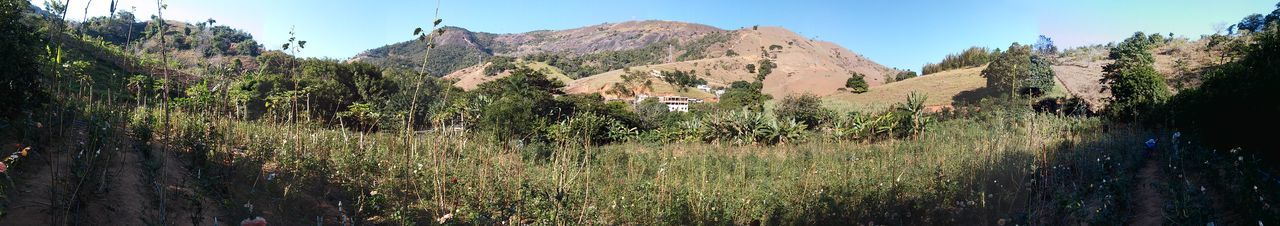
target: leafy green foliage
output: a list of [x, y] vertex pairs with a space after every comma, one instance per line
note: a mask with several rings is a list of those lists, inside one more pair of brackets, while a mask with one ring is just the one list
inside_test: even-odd
[[913, 78], [918, 77], [917, 73], [913, 71], [908, 70], [906, 71], [898, 72], [894, 78], [894, 81], [900, 81]]
[[27, 1], [2, 1], [0, 5], [0, 57], [0, 80], [0, 96], [4, 96], [0, 102], [0, 117], [12, 116], [18, 112], [45, 102], [46, 95], [41, 88], [39, 64], [37, 60], [42, 58], [37, 48], [43, 46], [44, 41], [39, 38], [32, 27], [24, 22], [24, 13], [29, 7]]
[[[722, 45], [727, 42], [733, 37], [734, 33], [731, 31], [729, 32], [713, 32], [691, 42], [683, 44], [681, 47], [684, 52], [675, 59], [678, 61], [682, 61], [695, 60], [707, 58], [707, 49], [714, 45]], [[731, 56], [738, 54], [729, 50], [725, 54]]]
[[1235, 29], [1243, 31], [1258, 32], [1263, 31], [1271, 23], [1280, 21], [1280, 3], [1276, 4], [1277, 9], [1266, 15], [1259, 14], [1255, 14], [1245, 17], [1238, 23], [1234, 25]]
[[1031, 50], [1030, 46], [1013, 43], [1008, 50], [995, 56], [989, 66], [980, 73], [987, 81], [987, 88], [999, 93], [1004, 93], [1011, 97], [1022, 85], [1020, 84], [1027, 79], [1031, 63]]
[[1022, 81], [1019, 93], [1024, 95], [1033, 96], [1039, 96], [1053, 91], [1056, 85], [1055, 74], [1051, 67], [1051, 62], [1040, 55], [1032, 55], [1029, 67], [1027, 71], [1028, 75], [1025, 81]]
[[853, 76], [846, 80], [845, 88], [851, 92], [856, 93], [864, 93], [869, 91], [869, 86], [865, 80], [865, 75], [855, 72], [850, 73]]
[[1241, 147], [1246, 151], [1260, 154], [1271, 161], [1280, 160], [1280, 145], [1274, 141], [1273, 133], [1265, 132], [1280, 127], [1280, 107], [1280, 93], [1275, 89], [1280, 86], [1280, 58], [1275, 57], [1280, 55], [1280, 24], [1272, 23], [1264, 29], [1252, 34], [1251, 40], [1237, 54], [1242, 55], [1239, 59], [1210, 69], [1205, 76], [1203, 84], [1197, 88], [1182, 91], [1172, 98], [1168, 107], [1174, 115], [1173, 120], [1175, 126], [1188, 130], [1201, 137], [1212, 147], [1222, 149]]
[[977, 47], [970, 47], [970, 48], [958, 54], [948, 54], [941, 62], [934, 64], [927, 64], [923, 67], [922, 72], [925, 75], [931, 74], [947, 70], [981, 66], [990, 62], [992, 57], [992, 52], [985, 48]]
[[771, 95], [762, 93], [763, 84], [759, 82], [749, 83], [745, 81], [734, 81], [731, 85], [721, 97], [719, 105], [722, 109], [734, 110], [744, 108], [753, 111], [762, 111], [764, 108], [764, 103], [772, 98]]
[[695, 71], [692, 70], [687, 72], [683, 71], [676, 70], [674, 71], [662, 71], [661, 74], [664, 81], [668, 83], [682, 88], [693, 87], [700, 85], [704, 85], [708, 83], [704, 79], [698, 78]]
[[1148, 37], [1141, 32], [1137, 32], [1129, 38], [1113, 47], [1108, 58], [1115, 61], [1111, 64], [1104, 66], [1104, 77], [1101, 82], [1108, 85], [1113, 97], [1112, 101], [1107, 110], [1113, 117], [1123, 120], [1133, 120], [1150, 111], [1156, 106], [1163, 103], [1170, 95], [1163, 75], [1159, 74], [1154, 67], [1154, 59], [1149, 50], [1155, 46]]
[[783, 98], [774, 109], [774, 113], [778, 118], [783, 119], [795, 120], [805, 125], [809, 128], [819, 128], [821, 124], [829, 123], [835, 114], [832, 110], [826, 109], [821, 106], [822, 100], [815, 95], [809, 94], [796, 96], [794, 95]]
[[518, 66], [515, 63], [515, 59], [511, 57], [501, 56], [496, 56], [489, 59], [490, 64], [484, 68], [484, 74], [490, 76], [496, 75], [501, 72], [514, 69]]
[[758, 62], [759, 64], [758, 72], [756, 77], [756, 81], [764, 81], [767, 77], [767, 76], [771, 74], [773, 69], [774, 69], [778, 66], [769, 59], [763, 59]]
[[609, 71], [632, 67], [661, 63], [667, 55], [667, 47], [677, 44], [672, 40], [670, 41], [656, 42], [637, 49], [614, 51], [608, 51], [578, 56], [566, 53], [551, 53], [545, 52], [525, 56], [526, 60], [540, 61], [556, 67], [572, 78], [581, 78]]

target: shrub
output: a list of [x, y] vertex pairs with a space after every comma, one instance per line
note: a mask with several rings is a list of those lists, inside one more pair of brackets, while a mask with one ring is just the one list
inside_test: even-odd
[[904, 71], [897, 73], [895, 77], [894, 78], [895, 81], [900, 81], [913, 78], [918, 77], [918, 74], [916, 72], [908, 70], [909, 71]]
[[1027, 71], [1028, 74], [1026, 78], [1019, 86], [1019, 93], [1025, 95], [1033, 97], [1037, 97], [1046, 93], [1052, 92], [1056, 83], [1054, 72], [1051, 67], [1051, 63], [1046, 59], [1039, 55], [1032, 55], [1031, 58], [1029, 67]]
[[759, 66], [757, 75], [756, 80], [759, 81], [764, 81], [766, 77], [772, 73], [772, 69], [776, 68], [777, 65], [772, 62], [771, 60], [767, 59], [763, 59], [758, 62], [760, 66]]
[[1252, 41], [1237, 53], [1242, 56], [1237, 60], [1210, 69], [1206, 74], [1202, 85], [1198, 88], [1182, 91], [1172, 98], [1168, 108], [1172, 110], [1174, 126], [1194, 132], [1204, 139], [1206, 143], [1215, 148], [1226, 149], [1241, 147], [1247, 151], [1257, 151], [1270, 160], [1280, 160], [1280, 145], [1274, 141], [1274, 133], [1264, 132], [1280, 127], [1280, 107], [1280, 92], [1276, 92], [1276, 87], [1280, 87], [1280, 59], [1274, 56], [1280, 56], [1280, 25], [1273, 23], [1262, 30], [1252, 34]]
[[809, 128], [816, 128], [821, 125], [826, 123], [833, 117], [834, 112], [821, 106], [822, 100], [817, 96], [810, 94], [798, 95], [794, 95], [785, 97], [779, 102], [774, 110], [775, 115], [780, 119], [790, 119], [795, 120], [805, 125]]
[[970, 47], [970, 48], [958, 54], [948, 54], [941, 62], [934, 64], [926, 64], [922, 70], [922, 74], [926, 75], [948, 70], [981, 66], [990, 62], [993, 54], [988, 49], [979, 47]]
[[997, 93], [1004, 93], [1010, 96], [1019, 89], [1020, 85], [1028, 76], [1028, 69], [1031, 64], [1031, 49], [1029, 46], [1013, 43], [1006, 52], [996, 55], [988, 67], [980, 73], [987, 81], [987, 88], [991, 89]]
[[764, 102], [773, 98], [768, 94], [762, 93], [763, 84], [759, 82], [752, 83], [748, 83], [744, 81], [736, 81], [731, 84], [729, 89], [722, 95], [718, 104], [722, 109], [731, 110], [741, 109], [745, 108], [752, 111], [762, 111], [764, 107]]
[[37, 47], [45, 46], [43, 41], [35, 34], [35, 30], [23, 21], [24, 13], [29, 6], [27, 1], [3, 1], [0, 5], [0, 57], [0, 80], [0, 96], [4, 97], [0, 102], [0, 118], [11, 116], [24, 109], [30, 109], [44, 102], [46, 98], [41, 86], [39, 64], [37, 60], [41, 58]]
[[1115, 61], [1111, 64], [1104, 66], [1104, 77], [1102, 81], [1109, 86], [1113, 99], [1107, 110], [1113, 117], [1123, 120], [1135, 120], [1152, 110], [1155, 106], [1163, 103], [1169, 97], [1169, 92], [1163, 76], [1156, 71], [1153, 65], [1155, 60], [1150, 52], [1152, 45], [1149, 38], [1141, 32], [1137, 32], [1132, 36], [1111, 49], [1110, 59]]
[[705, 80], [697, 77], [696, 72], [691, 70], [687, 72], [683, 71], [676, 70], [674, 71], [662, 71], [661, 74], [664, 81], [668, 83], [682, 88], [689, 87], [694, 87], [698, 85], [704, 85], [708, 83]]
[[865, 80], [865, 76], [861, 74], [856, 72], [852, 72], [852, 77], [847, 80], [845, 86], [848, 90], [854, 93], [864, 93], [869, 91], [869, 86]]
[[515, 59], [511, 57], [501, 56], [496, 56], [489, 59], [489, 65], [484, 68], [484, 74], [490, 76], [496, 75], [499, 73], [516, 68]]

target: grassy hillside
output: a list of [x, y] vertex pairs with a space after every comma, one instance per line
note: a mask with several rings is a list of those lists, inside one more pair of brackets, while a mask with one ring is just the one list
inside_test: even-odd
[[[981, 73], [986, 67], [977, 67], [944, 71], [928, 75], [873, 87], [866, 93], [857, 93], [845, 92], [823, 98], [825, 105], [839, 111], [857, 111], [864, 112], [885, 110], [905, 99], [913, 92], [928, 95], [929, 99], [925, 102], [925, 106], [950, 106], [959, 102], [970, 102], [995, 95], [983, 89], [986, 85], [986, 79], [982, 77]], [[1045, 94], [1045, 97], [1064, 97], [1069, 96], [1060, 80], [1056, 84], [1054, 91]]]

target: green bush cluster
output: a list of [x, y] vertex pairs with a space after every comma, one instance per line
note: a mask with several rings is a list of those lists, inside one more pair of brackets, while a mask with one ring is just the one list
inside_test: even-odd
[[[1186, 129], [1203, 138], [1210, 147], [1226, 150], [1242, 146], [1245, 151], [1256, 153], [1272, 161], [1280, 160], [1280, 153], [1273, 150], [1280, 149], [1280, 145], [1274, 141], [1269, 130], [1280, 127], [1280, 119], [1274, 116], [1280, 115], [1280, 95], [1277, 89], [1280, 85], [1280, 57], [1280, 23], [1274, 22], [1246, 37], [1235, 37], [1247, 41], [1232, 54], [1242, 56], [1236, 60], [1208, 69], [1203, 78], [1203, 82], [1199, 87], [1181, 91], [1170, 99], [1167, 109], [1173, 114], [1169, 123], [1179, 128]], [[1147, 99], [1155, 99], [1159, 95]]]
[[516, 63], [516, 59], [512, 57], [500, 56], [495, 56], [488, 60], [490, 64], [484, 68], [484, 74], [488, 76], [496, 75], [499, 73], [514, 69], [517, 67]]
[[976, 47], [971, 47], [958, 54], [948, 54], [940, 63], [930, 63], [925, 65], [922, 69], [922, 74], [927, 75], [948, 70], [981, 66], [990, 62], [994, 53], [986, 48]]
[[846, 80], [845, 88], [849, 91], [855, 93], [864, 93], [869, 91], [869, 86], [865, 80], [865, 75], [855, 72], [851, 72], [852, 77]]
[[35, 32], [32, 26], [24, 22], [29, 4], [25, 1], [2, 1], [0, 5], [0, 57], [0, 81], [0, 96], [5, 97], [0, 99], [0, 118], [6, 118], [26, 109], [31, 109], [46, 101], [46, 93], [41, 88], [41, 72], [39, 59], [43, 56], [38, 48], [47, 47]]
[[1042, 56], [1032, 52], [1031, 46], [1013, 43], [1007, 51], [994, 53], [990, 64], [982, 72], [982, 76], [986, 79], [987, 89], [1004, 96], [1014, 96], [1018, 94], [1035, 97], [1052, 91], [1056, 83], [1050, 62]]
[[674, 85], [683, 89], [690, 87], [695, 87], [699, 85], [706, 85], [707, 83], [705, 79], [698, 78], [696, 74], [696, 70], [684, 71], [677, 70], [673, 71], [663, 71], [660, 73], [662, 76], [664, 81], [670, 84]]
[[1161, 104], [1169, 98], [1170, 92], [1163, 76], [1154, 67], [1154, 58], [1151, 51], [1155, 44], [1149, 37], [1141, 32], [1137, 32], [1111, 49], [1108, 59], [1114, 60], [1114, 62], [1103, 67], [1104, 75], [1102, 82], [1107, 85], [1112, 95], [1112, 100], [1107, 110], [1110, 115], [1118, 119], [1131, 121], [1140, 119], [1146, 114], [1151, 114], [1155, 107]]

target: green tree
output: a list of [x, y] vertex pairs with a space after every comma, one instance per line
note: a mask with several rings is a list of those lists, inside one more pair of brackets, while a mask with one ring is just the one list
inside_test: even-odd
[[554, 120], [557, 115], [566, 114], [565, 109], [556, 102], [553, 95], [564, 94], [561, 90], [564, 86], [563, 82], [553, 79], [538, 71], [525, 67], [520, 67], [512, 71], [512, 75], [497, 80], [481, 84], [472, 94], [474, 99], [488, 99], [493, 101], [482, 108], [482, 112], [476, 126], [482, 130], [489, 132], [499, 140], [524, 140], [535, 138], [540, 132], [545, 124]]
[[986, 78], [987, 88], [999, 93], [1004, 93], [1011, 97], [1019, 88], [1021, 83], [1028, 77], [1028, 73], [1031, 63], [1031, 50], [1030, 46], [1013, 43], [1008, 50], [995, 56], [993, 60], [988, 67], [980, 73]]
[[24, 22], [23, 12], [29, 9], [28, 1], [16, 0], [12, 1], [8, 0], [0, 2], [0, 96], [4, 97], [0, 102], [0, 117], [10, 116], [24, 109], [31, 109], [45, 100], [45, 95], [42, 90], [39, 78], [40, 72], [37, 61], [41, 56], [36, 48], [45, 46], [44, 41], [39, 38], [32, 27]]
[[785, 97], [779, 102], [774, 110], [775, 115], [781, 120], [795, 120], [806, 125], [807, 128], [816, 129], [820, 125], [824, 124], [834, 117], [835, 112], [821, 107], [822, 100], [815, 95], [811, 94], [798, 95], [800, 96], [793, 95]]
[[868, 91], [869, 87], [865, 80], [865, 75], [856, 72], [852, 72], [852, 77], [847, 80], [845, 86], [848, 90], [854, 93], [864, 93]]
[[1039, 55], [1032, 55], [1026, 78], [1020, 85], [1020, 93], [1024, 95], [1035, 96], [1039, 96], [1045, 93], [1052, 92], [1056, 83], [1054, 72], [1051, 67], [1051, 62], [1047, 59]]
[[760, 66], [759, 66], [757, 75], [756, 80], [759, 81], [764, 81], [767, 77], [767, 76], [771, 74], [773, 69], [778, 66], [769, 59], [763, 59], [758, 62]]
[[897, 73], [894, 79], [896, 81], [902, 81], [904, 80], [913, 78], [918, 77], [917, 73], [913, 71], [907, 70], [908, 71], [904, 71]]
[[1280, 56], [1280, 35], [1280, 24], [1272, 23], [1260, 31], [1252, 33], [1247, 45], [1236, 54], [1242, 55], [1239, 59], [1213, 68], [1206, 72], [1203, 83], [1199, 87], [1181, 91], [1171, 100], [1169, 109], [1173, 110], [1174, 118], [1173, 125], [1204, 138], [1205, 143], [1215, 148], [1226, 149], [1241, 147], [1245, 150], [1260, 154], [1273, 162], [1280, 159], [1280, 142], [1274, 142], [1274, 133], [1266, 132], [1280, 127], [1280, 98], [1280, 92], [1276, 91], [1280, 84]]
[[769, 94], [765, 94], [761, 92], [763, 84], [759, 82], [749, 83], [745, 81], [734, 81], [731, 85], [721, 97], [719, 105], [722, 109], [733, 110], [745, 108], [752, 111], [762, 111], [764, 107], [764, 103], [773, 98]]
[[1153, 46], [1150, 39], [1140, 31], [1113, 47], [1108, 58], [1115, 61], [1111, 64], [1104, 66], [1104, 78], [1100, 81], [1109, 86], [1113, 98], [1111, 103], [1108, 107], [1108, 111], [1112, 116], [1123, 120], [1136, 119], [1153, 109], [1156, 105], [1161, 104], [1169, 97], [1169, 92], [1163, 75], [1159, 74], [1154, 67], [1154, 59], [1150, 51]]
[[989, 63], [993, 54], [988, 49], [979, 47], [972, 47], [958, 54], [949, 54], [940, 62], [936, 64], [926, 64], [922, 69], [922, 74], [926, 75], [948, 70], [971, 67], [977, 67]]

